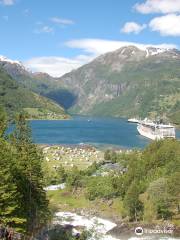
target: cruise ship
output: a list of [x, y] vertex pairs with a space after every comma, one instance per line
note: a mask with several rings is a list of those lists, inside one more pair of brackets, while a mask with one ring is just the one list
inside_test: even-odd
[[170, 124], [157, 123], [149, 120], [147, 119], [145, 119], [141, 121], [140, 120], [137, 126], [137, 131], [138, 129], [139, 134], [153, 140], [158, 140], [166, 138], [175, 138], [175, 127]]

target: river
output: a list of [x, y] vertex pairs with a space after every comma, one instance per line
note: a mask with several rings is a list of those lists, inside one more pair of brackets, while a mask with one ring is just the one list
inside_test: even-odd
[[176, 238], [169, 236], [165, 234], [160, 235], [158, 234], [145, 234], [145, 233], [140, 236], [136, 235], [134, 231], [135, 230], [130, 231], [125, 237], [122, 233], [120, 236], [115, 236], [115, 237], [110, 234], [109, 231], [113, 230], [117, 225], [117, 224], [105, 219], [100, 218], [95, 216], [79, 215], [75, 213], [67, 212], [57, 212], [55, 215], [54, 222], [52, 223], [56, 224], [54, 225], [59, 224], [63, 226], [68, 225], [70, 225], [74, 227], [74, 233], [78, 233], [79, 230], [76, 230], [80, 228], [85, 229], [91, 232], [92, 236], [88, 239], [91, 240], [176, 240], [180, 238]]

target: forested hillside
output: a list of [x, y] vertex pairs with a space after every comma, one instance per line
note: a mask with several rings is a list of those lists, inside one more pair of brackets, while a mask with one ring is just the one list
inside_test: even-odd
[[1, 68], [0, 69], [0, 105], [4, 107], [7, 111], [10, 116], [14, 115], [16, 112], [23, 111], [27, 116], [27, 118], [44, 119], [53, 119], [55, 118], [60, 119], [67, 118], [67, 114], [65, 113], [64, 109], [54, 102], [53, 101], [39, 95], [29, 90], [25, 87], [23, 85], [19, 84], [11, 77]]
[[8, 59], [5, 57], [1, 58], [0, 59], [0, 65], [17, 83], [26, 88], [42, 96], [44, 96], [55, 101], [61, 106], [65, 108], [66, 109], [70, 108], [75, 102], [76, 100], [76, 95], [73, 94], [73, 92], [69, 91], [67, 87], [66, 89], [63, 84], [59, 81], [57, 81], [58, 79], [52, 77], [46, 73], [39, 72], [35, 73], [33, 73], [25, 68], [22, 63]]

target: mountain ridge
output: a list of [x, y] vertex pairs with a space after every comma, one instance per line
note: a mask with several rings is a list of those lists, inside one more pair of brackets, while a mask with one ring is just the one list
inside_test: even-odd
[[18, 112], [24, 112], [27, 118], [30, 119], [63, 119], [68, 118], [68, 116], [65, 112], [64, 109], [54, 102], [29, 90], [22, 85], [17, 82], [1, 67], [0, 68], [0, 105], [5, 108], [8, 113], [9, 117], [11, 118]]
[[54, 101], [61, 106], [66, 109], [72, 106], [73, 104], [76, 100], [76, 96], [59, 82], [57, 80], [59, 79], [53, 77], [46, 73], [40, 72], [34, 72], [34, 73], [25, 68], [21, 62], [11, 60], [5, 57], [1, 57], [0, 60], [0, 67], [1, 67], [14, 79], [20, 84], [32, 91], [40, 95], [48, 98]]
[[180, 87], [180, 51], [176, 49], [160, 49], [150, 48], [142, 50], [134, 46], [130, 46], [128, 47], [123, 47], [115, 51], [104, 54], [98, 57], [90, 63], [87, 64], [72, 72], [66, 74], [58, 79], [67, 87], [78, 94], [78, 99], [76, 103], [71, 109], [72, 113], [88, 114], [109, 116], [122, 117], [131, 117], [135, 116], [144, 117], [148, 116], [153, 117], [158, 113], [167, 117], [175, 123], [180, 124], [180, 122], [174, 114], [179, 116], [180, 112], [180, 95], [179, 91]]
[[[161, 115], [176, 124], [180, 124], [180, 52], [178, 49], [162, 48], [148, 47], [141, 49], [135, 46], [126, 46], [111, 52], [101, 55], [92, 61], [69, 73], [67, 73], [59, 78], [54, 78], [46, 73], [32, 73], [23, 68], [13, 72], [12, 63], [5, 67], [9, 74], [15, 78], [19, 82], [32, 91], [49, 98], [68, 109], [71, 113], [89, 115], [111, 116], [118, 117], [132, 117], [136, 116], [143, 117], [154, 117]], [[2, 65], [1, 60], [0, 65]]]

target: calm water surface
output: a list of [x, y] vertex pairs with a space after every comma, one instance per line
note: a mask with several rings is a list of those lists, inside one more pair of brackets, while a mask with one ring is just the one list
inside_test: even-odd
[[[139, 135], [136, 128], [136, 124], [128, 123], [127, 120], [114, 118], [102, 118], [94, 117], [76, 116], [72, 118], [74, 119], [68, 120], [53, 121], [49, 120], [34, 120], [30, 122], [32, 129], [33, 134], [33, 138], [36, 143], [47, 144], [91, 144], [100, 147], [108, 147], [113, 146], [127, 148], [143, 148], [151, 141]], [[180, 139], [180, 131], [177, 131], [177, 135]]]

